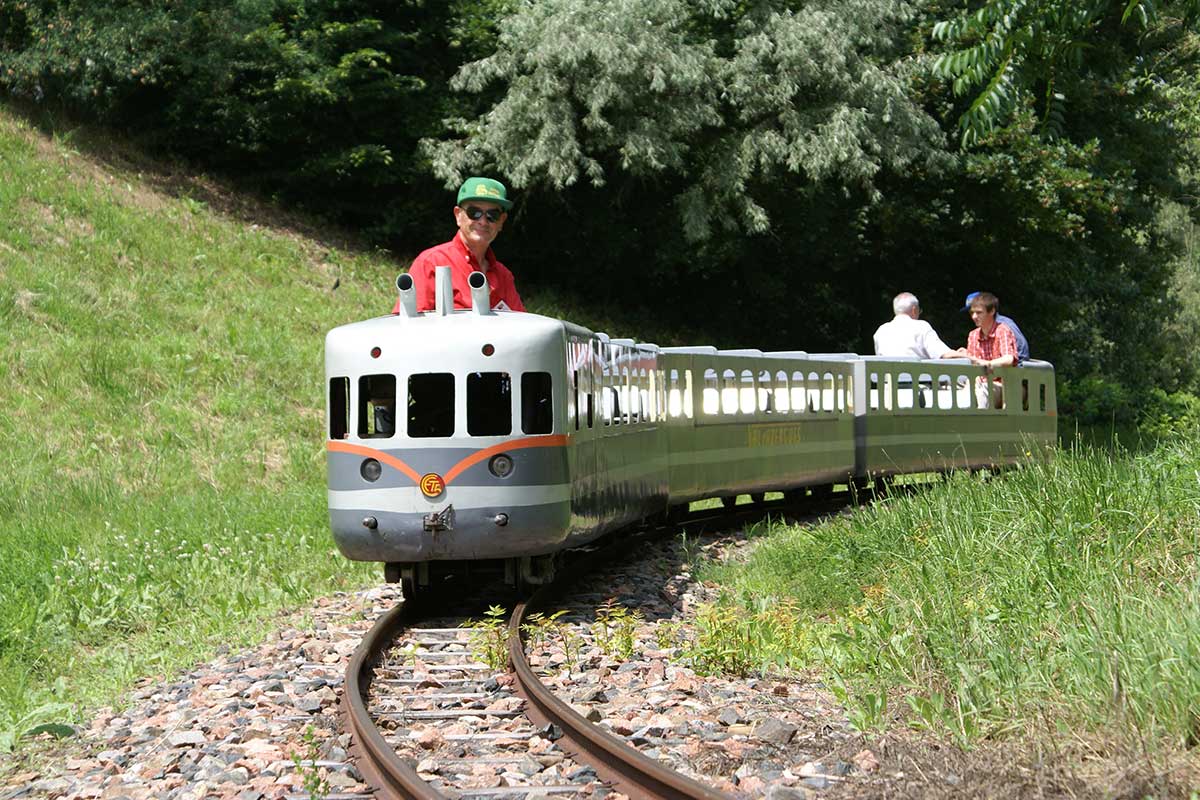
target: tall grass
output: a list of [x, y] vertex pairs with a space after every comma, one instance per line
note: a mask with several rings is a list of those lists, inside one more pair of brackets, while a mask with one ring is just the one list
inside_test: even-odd
[[88, 708], [115, 700], [138, 677], [177, 670], [224, 642], [249, 642], [263, 629], [256, 621], [314, 595], [378, 580], [376, 570], [337, 557], [328, 534], [324, 487], [322, 346], [324, 332], [335, 325], [388, 311], [396, 264], [383, 255], [342, 250], [289, 232], [238, 222], [196, 200], [149, 189], [136, 174], [111, 171], [75, 149], [69, 136], [48, 139], [0, 108], [0, 432], [6, 445], [0, 453], [0, 752], [39, 722], [85, 722]]
[[1140, 454], [1078, 447], [994, 479], [963, 473], [916, 495], [897, 496], [812, 528], [775, 526], [747, 564], [718, 566], [702, 576], [725, 585], [727, 602], [757, 612], [783, 604], [792, 611], [791, 624], [805, 635], [770, 635], [779, 622], [758, 626], [768, 633], [758, 663], [776, 662], [823, 670], [842, 694], [856, 724], [867, 729], [899, 719], [957, 737], [962, 742], [1063, 726], [1117, 729], [1142, 740], [1191, 745], [1200, 737], [1200, 574], [1196, 562], [1200, 539], [1200, 438], [1173, 439]]

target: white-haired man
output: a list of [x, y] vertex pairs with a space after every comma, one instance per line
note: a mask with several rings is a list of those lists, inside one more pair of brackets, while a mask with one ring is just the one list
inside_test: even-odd
[[952, 349], [941, 340], [930, 324], [920, 319], [920, 306], [917, 296], [903, 291], [893, 299], [894, 319], [878, 327], [874, 335], [874, 346], [876, 355], [891, 357], [915, 357], [923, 359], [953, 358], [966, 357], [965, 349]]

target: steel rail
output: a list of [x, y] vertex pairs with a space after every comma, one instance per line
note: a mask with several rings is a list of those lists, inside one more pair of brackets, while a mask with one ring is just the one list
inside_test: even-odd
[[350, 751], [356, 756], [356, 765], [366, 782], [382, 797], [415, 800], [440, 800], [444, 797], [437, 792], [388, 744], [371, 719], [365, 700], [370, 681], [370, 673], [397, 632], [408, 623], [412, 609], [410, 603], [399, 603], [376, 621], [352, 655], [345, 674], [341, 707], [345, 727], [352, 735]]
[[527, 612], [540, 608], [565, 585], [573, 584], [573, 580], [598, 562], [622, 552], [627, 553], [627, 547], [611, 546], [572, 566], [563, 578], [541, 589], [528, 600], [516, 604], [509, 623], [509, 661], [516, 678], [515, 691], [527, 701], [526, 714], [542, 725], [555, 725], [563, 735], [555, 743], [573, 757], [592, 766], [599, 777], [614, 784], [616, 789], [632, 798], [662, 800], [730, 800], [730, 796], [681, 774], [646, 756], [615, 736], [604, 731], [579, 714], [540, 681], [527, 661], [522, 634], [522, 626]]
[[[517, 603], [509, 621], [508, 649], [510, 665], [516, 678], [516, 692], [527, 701], [526, 714], [540, 725], [554, 725], [562, 734], [556, 744], [576, 759], [593, 767], [599, 777], [614, 784], [621, 792], [637, 800], [729, 800], [730, 796], [681, 774], [637, 751], [619, 738], [598, 728], [572, 709], [539, 680], [526, 659], [522, 630], [524, 618], [604, 561], [629, 553], [628, 538], [576, 560], [550, 584], [541, 588], [528, 601]], [[408, 762], [401, 758], [379, 731], [369, 713], [366, 701], [373, 671], [397, 633], [419, 613], [422, 607], [407, 600], [381, 615], [352, 654], [346, 670], [340, 709], [344, 729], [351, 733], [350, 750], [364, 779], [383, 800], [443, 800], [444, 796], [431, 787]], [[787, 506], [773, 502], [729, 509], [692, 512], [675, 521], [675, 526], [718, 522], [717, 528], [735, 524], [747, 517], [759, 516]], [[809, 504], [810, 511], [822, 511], [845, 505], [844, 497]]]

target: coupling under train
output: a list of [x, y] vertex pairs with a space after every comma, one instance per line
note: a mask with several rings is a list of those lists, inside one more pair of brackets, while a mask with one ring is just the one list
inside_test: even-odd
[[444, 572], [501, 564], [510, 582], [535, 585], [552, 577], [556, 553], [586, 544], [617, 528], [682, 509], [693, 501], [778, 491], [793, 499], [892, 475], [1009, 465], [1056, 441], [1055, 379], [1052, 364], [1034, 361], [988, 374], [964, 360], [893, 360], [850, 353], [767, 352], [706, 347], [664, 347], [620, 339], [538, 314], [491, 310], [485, 275], [470, 276], [473, 309], [454, 309], [448, 267], [436, 270], [436, 310], [418, 314], [410, 275], [399, 276], [400, 313], [337, 327], [326, 335], [328, 505], [333, 537], [347, 559], [383, 562], [385, 575], [409, 596]]

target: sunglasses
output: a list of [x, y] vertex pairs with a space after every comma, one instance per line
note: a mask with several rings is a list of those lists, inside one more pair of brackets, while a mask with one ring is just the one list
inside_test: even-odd
[[487, 221], [491, 223], [495, 223], [499, 221], [503, 213], [501, 209], [490, 209], [486, 210], [473, 206], [468, 206], [463, 209], [470, 220], [474, 221], [478, 220], [482, 217], [486, 217]]

